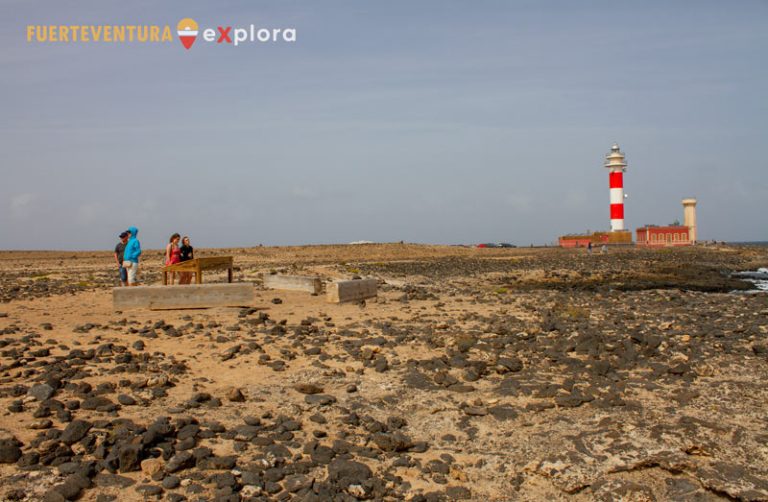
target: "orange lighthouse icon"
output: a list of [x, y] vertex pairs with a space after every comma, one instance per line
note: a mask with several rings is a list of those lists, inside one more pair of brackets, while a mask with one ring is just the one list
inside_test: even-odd
[[182, 44], [188, 51], [195, 41], [198, 34], [198, 25], [192, 18], [183, 18], [177, 25], [177, 34]]

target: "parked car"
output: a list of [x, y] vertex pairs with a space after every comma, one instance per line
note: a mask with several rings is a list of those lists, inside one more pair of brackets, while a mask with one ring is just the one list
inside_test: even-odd
[[505, 248], [516, 248], [517, 246], [513, 244], [509, 243], [500, 243], [499, 242], [498, 247]]
[[479, 248], [495, 248], [500, 247], [498, 244], [494, 243], [481, 243], [476, 246]]

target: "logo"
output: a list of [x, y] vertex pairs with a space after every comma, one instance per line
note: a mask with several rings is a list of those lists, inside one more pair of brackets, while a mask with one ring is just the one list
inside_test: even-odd
[[[172, 43], [172, 31], [170, 25], [27, 25], [27, 43]], [[188, 51], [200, 36], [203, 42], [216, 45], [237, 47], [243, 45], [291, 43], [296, 42], [297, 30], [293, 27], [265, 27], [252, 24], [244, 26], [232, 26], [200, 27], [196, 21], [190, 18], [183, 18], [176, 24], [176, 33], [183, 47]]]
[[198, 34], [198, 25], [192, 18], [183, 18], [177, 25], [177, 34], [181, 43], [188, 51], [192, 46], [196, 39]]

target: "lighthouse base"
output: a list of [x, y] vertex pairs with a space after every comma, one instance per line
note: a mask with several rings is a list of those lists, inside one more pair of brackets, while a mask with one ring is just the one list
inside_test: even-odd
[[587, 247], [590, 243], [594, 246], [600, 245], [633, 245], [632, 232], [624, 230], [625, 231], [596, 232], [589, 234], [573, 235], [566, 235], [559, 237], [559, 246], [564, 247]]

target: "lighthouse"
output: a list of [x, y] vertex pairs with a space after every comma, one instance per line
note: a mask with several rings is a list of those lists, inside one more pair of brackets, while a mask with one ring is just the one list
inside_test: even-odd
[[688, 227], [689, 231], [688, 236], [691, 244], [695, 244], [697, 240], [696, 210], [697, 200], [694, 198], [686, 198], [681, 201], [684, 208], [684, 226]]
[[[605, 166], [609, 171], [610, 209], [610, 231], [602, 231], [583, 234], [571, 234], [560, 236], [558, 244], [562, 247], [585, 247], [589, 245], [615, 245], [619, 246], [632, 245], [632, 232], [625, 230], [624, 213], [624, 204], [623, 175], [627, 166], [624, 153], [620, 149], [619, 144], [614, 144], [609, 152], [605, 157]], [[638, 238], [641, 236], [638, 230]]]
[[609, 170], [610, 210], [610, 216], [611, 232], [625, 231], [624, 216], [624, 207], [623, 174], [626, 170], [627, 164], [625, 160], [625, 154], [621, 152], [618, 144], [614, 144], [611, 148], [611, 152], [606, 155], [605, 167]]

